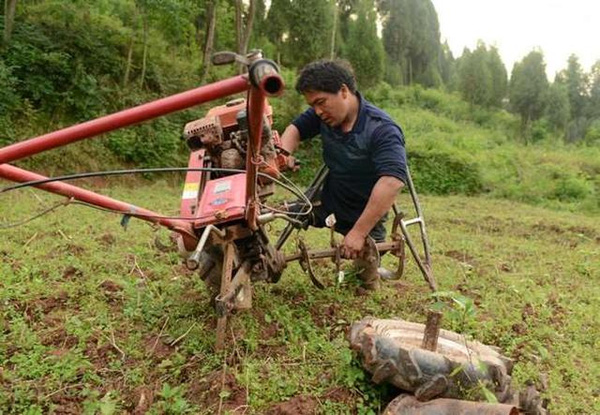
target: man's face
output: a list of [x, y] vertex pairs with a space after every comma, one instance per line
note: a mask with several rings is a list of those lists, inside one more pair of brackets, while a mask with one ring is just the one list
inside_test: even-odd
[[344, 84], [338, 93], [332, 93], [320, 91], [308, 91], [303, 93], [307, 103], [311, 106], [322, 121], [331, 127], [339, 127], [343, 121], [347, 118], [349, 106], [349, 90]]

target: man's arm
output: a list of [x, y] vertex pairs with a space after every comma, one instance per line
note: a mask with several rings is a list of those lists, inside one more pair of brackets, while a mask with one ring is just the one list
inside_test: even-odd
[[294, 124], [290, 124], [283, 133], [281, 137], [281, 146], [288, 154], [285, 159], [285, 164], [286, 168], [292, 171], [296, 171], [300, 168], [296, 163], [295, 158], [291, 155], [298, 147], [301, 140], [300, 132]]
[[295, 119], [285, 130], [281, 136], [282, 148], [292, 154], [298, 147], [301, 140], [305, 139], [309, 139], [317, 135], [320, 129], [320, 120], [313, 109], [309, 108]]
[[345, 258], [356, 258], [364, 246], [366, 237], [377, 223], [391, 208], [399, 191], [404, 185], [400, 179], [392, 176], [381, 176], [376, 183], [370, 195], [367, 205], [358, 220], [345, 237], [342, 253]]
[[301, 140], [300, 132], [296, 126], [291, 123], [285, 130], [281, 136], [282, 148], [287, 151], [291, 154], [297, 149]]

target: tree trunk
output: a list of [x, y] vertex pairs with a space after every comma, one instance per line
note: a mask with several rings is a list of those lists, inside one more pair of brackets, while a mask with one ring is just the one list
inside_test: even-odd
[[207, 24], [204, 48], [203, 59], [203, 69], [202, 74], [200, 79], [200, 83], [203, 83], [208, 75], [211, 65], [211, 57], [213, 50], [214, 39], [216, 18], [217, 0], [207, 2]]
[[[249, 43], [252, 32], [253, 23], [256, 12], [256, 0], [250, 0], [249, 5], [249, 10], [244, 32], [241, 47], [239, 53], [243, 56], [247, 55]], [[244, 66], [240, 65], [238, 71], [241, 75], [245, 70]]]
[[250, 0], [249, 5], [249, 10], [243, 40], [242, 47], [239, 54], [245, 55], [248, 51], [249, 42], [251, 37], [253, 24], [256, 12], [256, 0]]
[[522, 134], [524, 139], [525, 145], [529, 145], [531, 118], [531, 113], [532, 112], [528, 111], [527, 116], [522, 118]]
[[4, 20], [5, 18], [4, 25], [5, 23], [3, 41], [4, 45], [8, 45], [12, 34], [12, 30], [14, 23], [14, 16], [15, 18], [17, 0], [5, 0], [4, 9]]
[[242, 0], [235, 0], [235, 14], [236, 36], [236, 43], [237, 53], [241, 53], [242, 44], [243, 28], [243, 4]]
[[140, 87], [143, 87], [144, 84], [147, 65], [148, 43], [148, 33], [149, 29], [148, 24], [148, 18], [144, 10], [144, 12], [142, 17], [143, 21], [143, 52], [142, 65], [142, 69], [140, 77]]
[[331, 40], [330, 59], [333, 60], [335, 57], [335, 44], [337, 27], [338, 13], [337, 3], [334, 2], [334, 7], [333, 5], [334, 13], [333, 28], [332, 33]]
[[123, 87], [126, 87], [129, 82], [130, 70], [131, 72], [132, 59], [135, 35], [135, 32], [133, 32], [130, 41], [127, 58], [127, 62], [123, 79]]

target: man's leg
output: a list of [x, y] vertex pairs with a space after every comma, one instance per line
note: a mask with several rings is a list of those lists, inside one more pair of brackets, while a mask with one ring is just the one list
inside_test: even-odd
[[375, 240], [370, 235], [366, 239], [365, 245], [358, 258], [354, 262], [355, 267], [360, 271], [359, 277], [363, 282], [364, 287], [368, 290], [376, 291], [380, 286], [380, 278], [378, 270], [380, 259]]
[[[385, 242], [386, 234], [386, 230], [384, 224], [387, 218], [386, 214], [376, 225], [372, 230], [369, 235], [372, 238], [378, 243]], [[387, 253], [387, 251], [380, 253], [380, 258], [377, 271], [380, 278], [386, 280], [394, 279], [395, 273], [381, 266], [381, 257]]]
[[[361, 272], [358, 275], [363, 282], [364, 287], [368, 290], [377, 290], [380, 285], [379, 267], [380, 261], [379, 254], [375, 246], [376, 242], [385, 242], [386, 231], [384, 225], [385, 218], [382, 218], [370, 232], [362, 251], [359, 253], [359, 257], [354, 260], [354, 267]], [[345, 236], [351, 229], [354, 224], [343, 222], [336, 225], [336, 230]]]

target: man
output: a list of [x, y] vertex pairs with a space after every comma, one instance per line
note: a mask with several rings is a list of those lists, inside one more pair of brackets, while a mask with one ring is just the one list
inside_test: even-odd
[[[398, 192], [406, 182], [406, 157], [402, 130], [387, 114], [364, 99], [356, 89], [356, 82], [350, 65], [344, 61], [330, 61], [324, 60], [311, 63], [302, 69], [295, 88], [303, 94], [310, 107], [290, 124], [282, 135], [282, 147], [291, 153], [296, 150], [300, 142], [320, 134], [323, 145], [323, 159], [329, 170], [321, 196], [322, 205], [315, 210], [312, 226], [323, 227], [325, 218], [332, 213], [336, 216], [336, 230], [345, 235], [341, 254], [346, 258], [353, 259], [358, 258], [369, 235], [378, 243], [385, 239], [384, 220]], [[378, 285], [371, 281], [373, 288]]]

